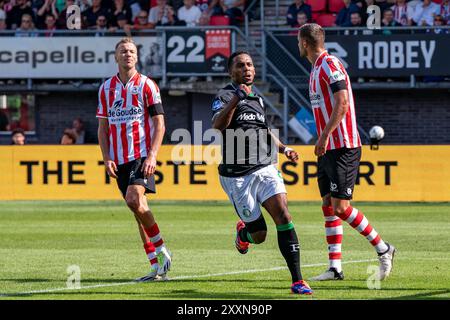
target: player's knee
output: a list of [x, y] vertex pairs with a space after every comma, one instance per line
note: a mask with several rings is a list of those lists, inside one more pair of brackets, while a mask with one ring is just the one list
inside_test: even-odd
[[290, 221], [291, 223], [292, 218], [287, 208], [288, 207], [282, 207], [279, 212], [277, 221], [275, 222], [279, 225], [288, 224]]
[[133, 194], [127, 194], [125, 199], [126, 201], [127, 206], [135, 213], [139, 213], [139, 208], [140, 210], [141, 205], [139, 197]]
[[327, 206], [325, 207], [331, 206], [331, 196], [332, 195], [328, 194], [323, 197], [322, 198], [322, 206]]
[[337, 215], [339, 217], [343, 216], [345, 213], [347, 209], [347, 207], [343, 206], [337, 206], [333, 208], [335, 215]]
[[263, 230], [251, 234], [252, 239], [255, 244], [259, 244], [264, 242], [266, 238], [267, 232], [268, 231]]

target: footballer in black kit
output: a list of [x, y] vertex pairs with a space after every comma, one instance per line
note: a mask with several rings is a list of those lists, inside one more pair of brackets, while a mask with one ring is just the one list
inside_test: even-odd
[[212, 106], [212, 127], [222, 132], [222, 162], [219, 166], [219, 179], [222, 187], [232, 203], [240, 219], [237, 224], [235, 246], [239, 253], [246, 254], [251, 243], [259, 244], [265, 241], [267, 230], [267, 226], [261, 210], [261, 205], [265, 208], [276, 224], [279, 248], [288, 266], [292, 279], [291, 292], [299, 294], [312, 294], [312, 290], [303, 278], [300, 269], [300, 247], [292, 218], [287, 207], [287, 198], [286, 191], [281, 174], [275, 166], [278, 153], [284, 154], [290, 161], [297, 162], [298, 154], [292, 149], [285, 146], [278, 139], [269, 129], [265, 116], [265, 109], [263, 99], [252, 91], [252, 87], [255, 75], [255, 70], [250, 53], [243, 51], [232, 53], [228, 61], [228, 69], [232, 82], [222, 89], [213, 101]]

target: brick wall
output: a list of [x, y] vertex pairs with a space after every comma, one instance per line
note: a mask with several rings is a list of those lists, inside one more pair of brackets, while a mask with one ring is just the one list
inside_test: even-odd
[[[395, 91], [391, 90], [377, 91], [355, 91], [355, 94], [358, 122], [367, 131], [374, 125], [381, 125], [385, 130], [386, 136], [382, 143], [386, 144], [450, 144], [450, 92], [443, 90], [413, 90]], [[65, 128], [70, 127], [75, 117], [80, 117], [85, 121], [87, 132], [96, 138], [97, 122], [95, 115], [97, 100], [97, 92], [81, 92], [79, 93], [53, 93], [36, 96], [37, 112], [36, 116], [37, 126], [37, 136], [28, 138], [28, 143], [52, 144], [58, 144], [62, 133]], [[179, 97], [170, 96], [164, 91], [162, 97], [166, 114], [166, 131], [165, 144], [169, 141], [170, 133], [177, 128], [192, 128], [191, 102], [199, 99], [193, 99], [191, 94]], [[9, 144], [10, 140], [9, 136], [1, 136], [0, 144]], [[201, 108], [206, 110], [208, 120], [210, 116], [209, 105]]]
[[[72, 121], [77, 117], [81, 117], [85, 123], [86, 132], [97, 142], [97, 131], [98, 123], [95, 116], [97, 103], [97, 92], [82, 92], [76, 93], [58, 92], [44, 95], [40, 94], [36, 96], [36, 137], [27, 137], [27, 144], [59, 144], [64, 129], [72, 127]], [[163, 92], [162, 96], [166, 117], [166, 135], [163, 142], [169, 141], [170, 133], [177, 128], [190, 128], [190, 96], [177, 97], [169, 96], [167, 92]], [[10, 140], [10, 136], [4, 136], [0, 138], [0, 144], [9, 144]]]
[[370, 91], [354, 91], [358, 123], [367, 131], [374, 125], [379, 125], [383, 127], [385, 131], [385, 135], [384, 144], [450, 144], [450, 92], [443, 90], [409, 90], [397, 91], [389, 90], [379, 91], [372, 90]]

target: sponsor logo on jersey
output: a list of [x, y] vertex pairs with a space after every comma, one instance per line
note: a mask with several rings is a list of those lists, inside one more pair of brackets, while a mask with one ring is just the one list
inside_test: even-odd
[[163, 102], [162, 101], [161, 96], [159, 92], [157, 92], [156, 94], [155, 92], [155, 97], [154, 104], [158, 104]]
[[352, 189], [351, 188], [347, 188], [347, 192], [346, 190], [347, 195], [351, 196], [352, 194]]
[[253, 121], [257, 120], [261, 122], [265, 122], [265, 118], [264, 115], [257, 113], [258, 114], [250, 113], [242, 113], [235, 119], [238, 121]]
[[332, 182], [330, 184], [330, 190], [334, 192], [338, 191], [337, 184]]
[[133, 94], [139, 94], [139, 90], [140, 91], [138, 86], [133, 86], [132, 88], [131, 86], [130, 92]]
[[244, 208], [243, 210], [243, 214], [245, 217], [249, 217], [251, 216], [251, 212], [248, 208]]
[[223, 106], [223, 102], [220, 100], [218, 99], [214, 101], [212, 107], [212, 111], [216, 111], [222, 108]]
[[330, 78], [336, 81], [343, 80], [345, 79], [345, 77], [343, 73], [339, 71], [335, 71], [331, 74]]
[[116, 117], [133, 116], [140, 115], [143, 113], [143, 109], [139, 107], [134, 107], [130, 109], [124, 109], [116, 108], [119, 110], [109, 110], [108, 113], [108, 117], [114, 118]]
[[124, 100], [123, 99], [122, 97], [121, 99], [117, 100], [114, 101], [112, 108], [114, 109], [118, 109], [122, 108]]

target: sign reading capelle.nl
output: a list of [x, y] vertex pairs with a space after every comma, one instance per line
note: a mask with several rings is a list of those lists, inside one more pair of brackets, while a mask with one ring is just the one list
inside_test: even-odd
[[[117, 65], [114, 58], [115, 46], [123, 37], [23, 37], [19, 39], [12, 37], [0, 37], [0, 78], [55, 78], [59, 79], [70, 78], [109, 78], [117, 72]], [[139, 61], [137, 67], [141, 73], [148, 73], [150, 68], [146, 63], [151, 55], [155, 54], [152, 50], [155, 44], [159, 44], [160, 39], [154, 36], [134, 37], [133, 39], [137, 45]]]

